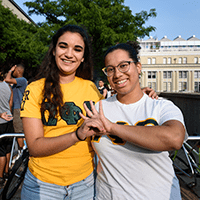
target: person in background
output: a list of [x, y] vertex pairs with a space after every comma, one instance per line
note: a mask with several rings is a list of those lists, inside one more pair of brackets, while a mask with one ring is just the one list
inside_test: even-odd
[[104, 84], [103, 80], [99, 80], [98, 85], [99, 85], [98, 88], [99, 92], [105, 97], [103, 98], [107, 98], [107, 93], [108, 91], [104, 85]]
[[[12, 97], [12, 90], [10, 86], [5, 82], [3, 80], [3, 76], [0, 76], [0, 135], [4, 134], [5, 133], [13, 133], [14, 131], [11, 111], [13, 98]], [[4, 185], [5, 179], [9, 178], [8, 177], [9, 163], [10, 155], [12, 144], [12, 138], [1, 138], [0, 141], [0, 190]]]
[[[22, 121], [20, 117], [20, 108], [23, 95], [25, 89], [27, 85], [27, 79], [24, 77], [23, 76], [25, 68], [24, 67], [22, 64], [17, 64], [19, 65], [14, 65], [8, 72], [6, 77], [4, 81], [11, 85], [12, 85], [13, 95], [13, 118], [14, 132], [17, 133], [23, 133], [23, 128]], [[24, 145], [23, 138], [19, 138], [17, 139], [20, 151], [22, 149]]]
[[104, 84], [104, 85], [107, 90], [107, 94], [106, 98], [109, 98], [111, 95], [111, 89], [109, 84]]
[[[142, 68], [141, 64], [138, 60], [139, 46], [137, 42], [130, 42], [123, 44], [118, 44], [108, 49], [105, 55], [103, 72], [104, 72], [112, 88], [116, 90], [117, 94], [107, 99], [101, 101], [94, 106], [90, 101], [91, 110], [84, 104], [85, 109], [87, 112], [87, 117], [80, 113], [80, 116], [85, 120], [83, 124], [96, 132], [92, 140], [93, 146], [99, 158], [99, 163], [97, 169], [98, 172], [96, 184], [96, 199], [101, 200], [110, 199], [114, 200], [121, 199], [127, 199], [136, 200], [140, 199], [165, 200], [181, 200], [179, 182], [175, 174], [168, 151], [173, 150], [180, 149], [184, 141], [187, 137], [183, 116], [179, 108], [174, 105], [170, 100], [158, 100], [150, 98], [140, 89], [139, 77]], [[104, 128], [103, 131], [97, 127], [102, 124]], [[91, 123], [94, 122], [97, 124], [97, 120], [99, 120], [98, 126]], [[81, 127], [78, 134], [81, 135], [82, 129]]]

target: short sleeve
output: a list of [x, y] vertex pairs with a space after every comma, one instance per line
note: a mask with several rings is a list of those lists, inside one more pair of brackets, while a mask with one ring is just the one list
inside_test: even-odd
[[23, 117], [37, 118], [41, 119], [40, 105], [41, 103], [41, 92], [42, 92], [41, 88], [34, 87], [36, 86], [34, 85], [28, 85], [25, 90], [21, 105], [21, 111], [20, 116]]
[[181, 122], [185, 128], [185, 140], [187, 140], [188, 136], [188, 135], [184, 121], [183, 115], [180, 109], [175, 105], [174, 104], [174, 103], [168, 100], [163, 100], [162, 103], [161, 110], [160, 121], [160, 125], [161, 125], [167, 121], [172, 120], [177, 120]]

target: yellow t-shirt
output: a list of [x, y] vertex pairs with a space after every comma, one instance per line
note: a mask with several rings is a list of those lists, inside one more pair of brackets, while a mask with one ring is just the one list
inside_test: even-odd
[[[83, 102], [93, 100], [95, 103], [104, 97], [101, 95], [93, 82], [76, 77], [71, 83], [65, 84], [61, 84], [61, 89], [63, 93], [63, 98], [64, 102], [62, 116], [58, 118], [48, 119], [47, 112], [45, 112], [45, 116], [41, 116], [40, 108], [42, 99], [42, 92], [44, 85], [45, 79], [41, 79], [30, 84], [26, 88], [21, 106], [21, 117], [25, 117], [42, 119], [43, 123], [44, 131], [44, 137], [54, 137], [75, 131], [83, 122], [79, 115], [79, 111], [86, 115], [83, 105]], [[59, 185], [66, 186], [82, 180], [92, 173], [93, 169], [93, 160], [94, 152], [91, 146], [90, 138], [88, 138], [84, 141], [78, 142], [74, 145], [67, 149], [63, 151], [53, 155], [44, 157], [31, 157], [29, 163], [29, 168], [32, 174], [37, 178], [45, 182], [52, 183]]]

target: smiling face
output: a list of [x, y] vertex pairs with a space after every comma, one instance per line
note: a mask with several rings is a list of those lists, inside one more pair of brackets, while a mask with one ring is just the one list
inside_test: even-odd
[[143, 94], [140, 87], [139, 80], [139, 75], [141, 72], [141, 65], [139, 62], [135, 64], [136, 63], [130, 63], [130, 68], [127, 72], [123, 73], [119, 71], [116, 67], [118, 64], [124, 61], [133, 61], [129, 56], [128, 52], [124, 51], [126, 50], [117, 49], [107, 54], [106, 58], [105, 59], [105, 66], [111, 66], [115, 67], [115, 71], [113, 75], [109, 77], [107, 77], [110, 84], [113, 89], [117, 91], [117, 97], [120, 102], [125, 103], [132, 103], [137, 101], [141, 98]]
[[85, 45], [82, 36], [78, 33], [74, 33], [67, 31], [69, 32], [65, 32], [62, 36], [60, 36], [57, 42], [55, 50], [53, 52], [57, 66], [59, 70], [60, 80], [61, 83], [68, 83], [74, 80], [76, 72], [77, 69], [84, 60], [84, 53]]

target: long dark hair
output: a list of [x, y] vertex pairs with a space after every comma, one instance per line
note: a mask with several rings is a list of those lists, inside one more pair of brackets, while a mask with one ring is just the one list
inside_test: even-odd
[[[89, 34], [87, 33], [86, 29], [76, 25], [66, 25], [59, 29], [52, 39], [47, 53], [44, 58], [43, 62], [41, 64], [39, 72], [37, 76], [36, 75], [36, 79], [45, 78], [45, 82], [43, 92], [43, 100], [41, 104], [41, 113], [44, 113], [45, 110], [49, 110], [50, 116], [50, 117], [57, 116], [58, 112], [61, 114], [61, 108], [63, 104], [63, 95], [60, 87], [59, 78], [59, 70], [56, 64], [55, 59], [53, 52], [56, 47], [57, 42], [60, 36], [67, 32], [78, 33], [81, 35], [85, 44], [84, 55], [84, 61], [81, 63], [76, 72], [76, 76], [80, 77], [84, 79], [91, 80], [93, 75], [93, 67], [92, 52], [91, 43], [89, 38]], [[46, 101], [49, 105], [47, 109], [46, 105]]]
[[132, 59], [134, 60], [132, 61], [139, 62], [139, 56], [138, 58], [139, 51], [141, 48], [139, 44], [137, 43], [139, 42], [133, 41], [129, 41], [126, 43], [120, 43], [116, 45], [109, 48], [108, 49], [106, 52], [104, 56], [104, 62], [107, 55], [115, 50], [120, 49], [125, 51], [129, 53], [129, 57]]

